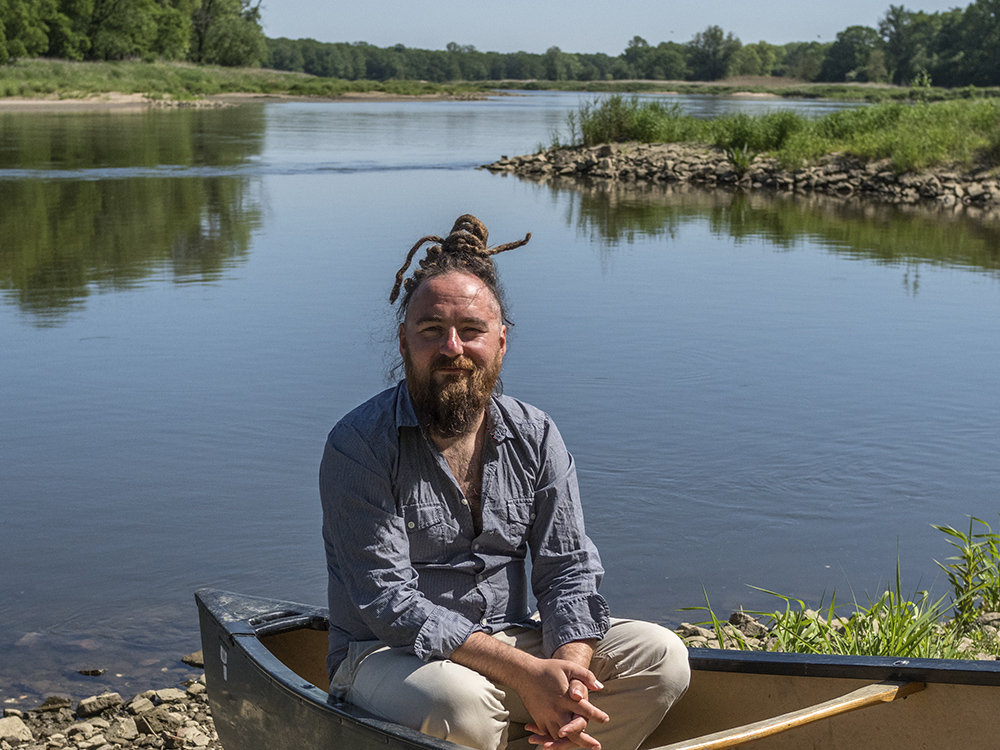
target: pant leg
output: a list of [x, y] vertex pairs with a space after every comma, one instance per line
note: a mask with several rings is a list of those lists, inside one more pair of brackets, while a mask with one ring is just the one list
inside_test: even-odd
[[508, 714], [504, 706], [505, 692], [478, 673], [448, 660], [423, 661], [412, 654], [374, 642], [351, 643], [351, 650], [332, 680], [330, 692], [378, 716], [435, 737], [448, 740], [479, 750], [501, 750], [507, 746]]
[[[635, 750], [660, 723], [669, 709], [686, 691], [690, 677], [687, 650], [680, 638], [668, 629], [648, 622], [612, 618], [610, 630], [596, 646], [590, 667], [605, 689], [591, 693], [590, 700], [610, 716], [608, 724], [591, 723], [586, 730], [601, 743], [604, 750]], [[542, 656], [541, 631], [518, 628], [493, 636], [500, 640], [536, 656]], [[511, 721], [524, 723], [530, 720], [516, 693], [511, 690], [505, 702]]]
[[[330, 692], [379, 716], [434, 736], [481, 750], [529, 748], [522, 725], [532, 720], [516, 692], [494, 684], [478, 673], [448, 660], [425, 662], [401, 650], [391, 649], [376, 642], [352, 643], [347, 657], [335, 673]], [[590, 668], [605, 688], [590, 695], [591, 701], [610, 716], [609, 724], [591, 724], [587, 731], [599, 741], [605, 750], [635, 750], [660, 723], [667, 711], [686, 690], [690, 676], [686, 647], [674, 633], [656, 624], [612, 618], [609, 631], [596, 647]], [[494, 635], [500, 641], [539, 657], [543, 655], [540, 629], [514, 628]], [[512, 741], [508, 746], [508, 731]]]
[[611, 628], [595, 649], [591, 669], [605, 688], [592, 696], [592, 702], [606, 712], [611, 720], [606, 724], [592, 724], [587, 730], [608, 750], [635, 750], [659, 725], [670, 708], [687, 690], [690, 678], [687, 649], [679, 637], [671, 631], [658, 625], [642, 621], [613, 619]]

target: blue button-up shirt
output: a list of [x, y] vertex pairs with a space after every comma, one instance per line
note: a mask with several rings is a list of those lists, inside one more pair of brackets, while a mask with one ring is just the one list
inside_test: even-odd
[[547, 657], [566, 642], [603, 637], [610, 623], [607, 604], [597, 591], [603, 572], [596, 549], [585, 533], [574, 462], [549, 416], [529, 405], [505, 396], [493, 396], [489, 406], [481, 488], [482, 532], [476, 535], [471, 510], [442, 453], [420, 425], [404, 381], [369, 400], [343, 418], [330, 432], [320, 470], [323, 530], [329, 574], [330, 646], [328, 665], [331, 675], [345, 655], [350, 641], [375, 640], [408, 650], [423, 659], [446, 658], [475, 631], [495, 632], [514, 625], [539, 626], [531, 617], [527, 599], [526, 559], [530, 553], [532, 589], [536, 599]]

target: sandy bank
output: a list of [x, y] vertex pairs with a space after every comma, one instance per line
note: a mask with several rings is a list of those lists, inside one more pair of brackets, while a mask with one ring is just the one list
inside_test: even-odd
[[485, 99], [487, 95], [471, 94], [451, 95], [447, 94], [399, 95], [376, 91], [366, 92], [349, 92], [336, 97], [299, 96], [282, 94], [232, 93], [210, 95], [194, 100], [176, 100], [168, 97], [152, 98], [142, 94], [104, 93], [75, 98], [61, 98], [54, 96], [31, 98], [8, 97], [0, 98], [0, 113], [95, 112], [137, 112], [155, 108], [208, 107], [220, 107], [263, 102], [346, 102], [369, 101], [387, 102], [406, 101], [441, 101]]

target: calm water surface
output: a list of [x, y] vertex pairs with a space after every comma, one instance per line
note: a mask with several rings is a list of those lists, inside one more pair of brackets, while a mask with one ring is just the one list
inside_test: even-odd
[[[0, 698], [29, 705], [49, 691], [80, 697], [109, 687], [129, 694], [186, 677], [178, 657], [199, 647], [192, 591], [203, 585], [320, 603], [325, 589], [316, 476], [325, 433], [342, 414], [383, 387], [393, 344], [387, 295], [406, 250], [424, 233], [446, 233], [457, 214], [472, 212], [486, 221], [494, 243], [533, 233], [532, 244], [499, 258], [515, 321], [504, 377], [506, 391], [550, 411], [577, 459], [589, 528], [609, 569], [603, 587], [616, 613], [675, 623], [698, 616], [677, 609], [703, 602], [703, 586], [717, 609], [776, 607], [750, 584], [807, 599], [880, 593], [900, 559], [905, 588], [947, 590], [933, 563], [951, 552], [932, 522], [962, 526], [972, 514], [997, 524], [1000, 447], [1000, 230], [971, 218], [697, 191], [553, 188], [472, 169], [499, 156], [529, 152], [560, 128], [579, 95], [542, 94], [484, 102], [296, 104], [125, 115], [0, 115]], [[691, 99], [681, 101], [692, 110], [801, 106], [817, 113], [829, 105]], [[102, 679], [76, 675], [82, 668], [108, 668]]]

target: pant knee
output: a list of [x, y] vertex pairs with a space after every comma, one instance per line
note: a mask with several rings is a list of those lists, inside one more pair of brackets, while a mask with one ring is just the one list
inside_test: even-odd
[[484, 677], [476, 675], [471, 680], [439, 682], [433, 694], [429, 695], [420, 731], [426, 734], [480, 750], [498, 750], [506, 746], [508, 714], [503, 704], [504, 693]]
[[606, 638], [609, 639], [607, 658], [610, 663], [606, 663], [601, 671], [608, 671], [605, 677], [598, 675], [599, 679], [614, 679], [641, 676], [655, 684], [657, 692], [663, 694], [669, 706], [687, 690], [690, 679], [690, 670], [687, 649], [683, 642], [675, 633], [659, 625], [642, 621], [629, 620], [616, 622]]

